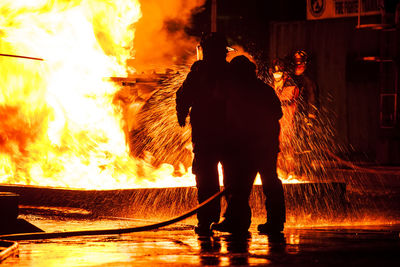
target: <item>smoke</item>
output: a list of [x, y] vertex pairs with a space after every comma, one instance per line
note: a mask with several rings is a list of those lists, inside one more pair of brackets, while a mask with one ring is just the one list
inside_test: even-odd
[[205, 0], [177, 0], [173, 1], [167, 0], [140, 0], [142, 14], [142, 18], [134, 25], [136, 31], [135, 35], [133, 55], [134, 59], [128, 62], [128, 65], [134, 67], [138, 73], [149, 70], [163, 70], [179, 63], [185, 62], [189, 57], [193, 57], [197, 43], [197, 39], [189, 36], [185, 33], [185, 28], [190, 25], [190, 19], [192, 11], [203, 4]]

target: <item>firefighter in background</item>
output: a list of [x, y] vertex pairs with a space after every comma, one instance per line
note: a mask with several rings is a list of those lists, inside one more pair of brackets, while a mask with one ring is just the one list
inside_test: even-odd
[[288, 177], [289, 175], [293, 175], [295, 164], [294, 151], [293, 147], [296, 145], [295, 140], [295, 127], [294, 123], [297, 110], [297, 104], [299, 100], [299, 89], [289, 75], [286, 67], [283, 61], [279, 59], [275, 59], [272, 63], [272, 67], [269, 68], [270, 82], [281, 102], [283, 116], [280, 121], [281, 128], [280, 139], [280, 148], [281, 152], [278, 158], [278, 164], [279, 170], [285, 172], [284, 176]]
[[311, 160], [315, 135], [315, 126], [317, 122], [317, 116], [319, 103], [318, 102], [318, 88], [315, 82], [307, 75], [307, 66], [309, 58], [308, 54], [303, 50], [297, 50], [291, 57], [292, 77], [299, 90], [299, 95], [297, 103], [297, 108], [294, 119], [295, 123], [296, 144], [294, 147], [296, 155], [296, 173], [300, 174], [304, 174], [309, 166], [305, 166], [312, 161]]
[[[196, 61], [191, 67], [191, 69], [182, 85], [178, 90], [176, 94], [176, 107], [178, 122], [181, 127], [184, 127], [186, 123], [186, 117], [190, 114], [190, 122], [192, 129], [192, 140], [194, 157], [192, 167], [192, 171], [196, 178], [196, 184], [198, 191], [198, 198], [199, 204], [220, 191], [219, 177], [218, 172], [218, 163], [222, 161], [223, 142], [224, 142], [226, 94], [229, 87], [229, 64], [226, 60], [227, 52], [227, 41], [224, 36], [219, 33], [213, 33], [203, 36], [200, 43], [203, 59]], [[210, 227], [213, 222], [218, 222], [220, 217], [220, 202], [219, 199], [197, 212], [198, 224], [195, 229], [195, 232], [200, 235], [209, 235], [212, 233]]]
[[298, 50], [293, 54], [292, 63], [293, 72], [292, 77], [295, 83], [299, 89], [299, 100], [300, 98], [299, 107], [299, 112], [303, 114], [310, 119], [315, 119], [317, 111], [318, 105], [318, 89], [316, 83], [311, 79], [307, 73], [308, 55], [304, 50]]

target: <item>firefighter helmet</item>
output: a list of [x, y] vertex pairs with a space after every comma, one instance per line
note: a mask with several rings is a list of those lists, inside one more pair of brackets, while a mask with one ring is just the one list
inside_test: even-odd
[[276, 81], [278, 81], [282, 79], [286, 74], [287, 70], [286, 71], [286, 66], [283, 60], [282, 60], [278, 58], [273, 60], [270, 68], [269, 69], [269, 75]]
[[256, 65], [252, 62], [247, 57], [243, 55], [239, 55], [239, 56], [234, 57], [230, 62], [231, 67], [234, 74], [240, 76], [248, 78], [253, 77], [256, 75]]
[[284, 62], [280, 59], [274, 59], [272, 62], [272, 66], [271, 71], [272, 73], [279, 72], [285, 72], [285, 66]]
[[208, 34], [203, 34], [201, 38], [200, 45], [203, 50], [203, 51], [207, 52], [208, 51], [223, 51], [227, 52], [228, 43], [226, 37], [221, 33], [217, 32], [213, 32]]
[[293, 55], [293, 63], [296, 65], [304, 65], [308, 63], [308, 54], [303, 50], [297, 50]]

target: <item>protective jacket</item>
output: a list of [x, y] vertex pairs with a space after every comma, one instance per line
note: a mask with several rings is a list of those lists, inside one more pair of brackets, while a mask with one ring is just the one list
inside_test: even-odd
[[236, 147], [240, 146], [242, 148], [255, 151], [269, 151], [276, 154], [279, 150], [279, 143], [278, 139], [280, 131], [279, 119], [282, 117], [281, 103], [273, 88], [258, 79], [254, 79], [244, 84], [236, 84], [233, 88], [228, 101], [227, 108], [228, 119], [227, 120], [227, 125], [229, 140], [231, 144], [236, 143]]
[[176, 106], [178, 121], [181, 125], [185, 124], [186, 118], [190, 112], [190, 121], [192, 129], [192, 140], [194, 148], [194, 153], [201, 150], [215, 149], [215, 146], [219, 146], [223, 140], [225, 117], [226, 96], [228, 88], [228, 68], [229, 64], [225, 61], [217, 62], [208, 62], [204, 60], [199, 60], [193, 64], [190, 71], [182, 85], [176, 93]]

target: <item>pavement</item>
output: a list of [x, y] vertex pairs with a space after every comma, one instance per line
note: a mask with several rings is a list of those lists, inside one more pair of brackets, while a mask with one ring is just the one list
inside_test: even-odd
[[[288, 225], [281, 236], [271, 236], [259, 234], [256, 229], [259, 218], [255, 219], [250, 229], [250, 235], [238, 236], [216, 232], [210, 237], [199, 237], [194, 232], [195, 216], [182, 222], [166, 227], [151, 231], [119, 235], [83, 236], [43, 240], [23, 241], [18, 241], [19, 251], [16, 255], [8, 257], [0, 264], [3, 266], [146, 266], [275, 266], [400, 266], [400, 224], [363, 225], [362, 222], [351, 225], [329, 225], [308, 227]], [[93, 219], [54, 215], [29, 215], [19, 216], [47, 232], [131, 227], [149, 224], [156, 222], [149, 220], [138, 220], [123, 218], [99, 218]]]
[[[117, 235], [83, 236], [42, 240], [18, 241], [19, 249], [0, 263], [1, 267], [6, 266], [181, 266], [400, 266], [400, 178], [397, 168], [395, 174], [379, 172], [369, 173], [350, 170], [341, 170], [330, 175], [337, 182], [345, 183], [347, 188], [344, 192], [341, 187], [320, 190], [307, 186], [306, 195], [298, 194], [304, 190], [304, 186], [296, 186], [291, 192], [287, 186], [286, 194], [288, 203], [287, 223], [283, 235], [273, 236], [258, 234], [257, 225], [265, 220], [262, 194], [256, 186], [251, 198], [253, 218], [249, 236], [238, 236], [217, 232], [211, 237], [200, 237], [195, 234], [193, 229], [196, 222], [195, 216], [174, 224], [156, 230]], [[113, 191], [113, 198], [103, 193], [92, 198], [103, 202], [99, 205], [89, 204], [88, 192], [70, 197], [85, 205], [55, 207], [50, 205], [41, 206], [30, 199], [20, 207], [19, 218], [27, 221], [45, 231], [50, 232], [126, 228], [153, 224], [183, 213], [196, 204], [193, 190], [181, 189], [158, 190], [129, 192], [118, 197]], [[40, 196], [43, 205], [47, 189], [33, 196]], [[121, 214], [116, 211], [124, 207], [131, 212]], [[87, 208], [99, 209], [104, 212], [89, 212]], [[52, 196], [61, 197], [57, 190]], [[110, 207], [105, 208], [104, 203], [109, 203]], [[49, 197], [51, 204], [55, 198]], [[63, 192], [63, 198], [69, 192]]]

